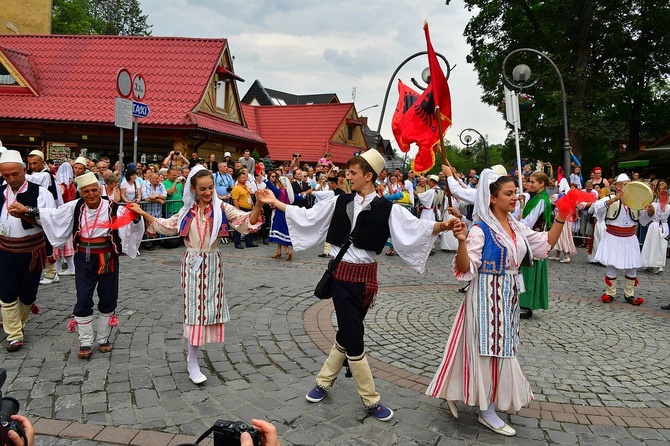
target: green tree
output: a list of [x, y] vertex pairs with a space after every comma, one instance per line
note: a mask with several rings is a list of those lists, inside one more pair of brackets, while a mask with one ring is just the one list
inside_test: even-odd
[[142, 13], [138, 0], [53, 0], [52, 17], [52, 34], [87, 34], [147, 36], [151, 35], [151, 25], [146, 24], [148, 16]]
[[[466, 27], [464, 34], [471, 48], [467, 61], [474, 64], [484, 91], [483, 101], [494, 106], [501, 101], [503, 86], [500, 70], [504, 58], [512, 49], [530, 47], [544, 52], [555, 62], [564, 78], [568, 100], [570, 138], [575, 154], [586, 158], [594, 152], [601, 154], [612, 147], [612, 141], [625, 139], [632, 150], [637, 150], [638, 141], [658, 139], [670, 131], [667, 99], [670, 92], [667, 74], [670, 70], [670, 29], [660, 25], [670, 20], [670, 5], [666, 2], [656, 2], [652, 0], [611, 0], [607, 2], [592, 0], [541, 1], [537, 0], [465, 0], [466, 9], [476, 12]], [[509, 59], [508, 71], [521, 62], [529, 65], [539, 83], [525, 91], [536, 99], [532, 110], [522, 112], [521, 144], [524, 156], [560, 163], [563, 140], [563, 122], [560, 90], [557, 76], [547, 61], [525, 52]]]

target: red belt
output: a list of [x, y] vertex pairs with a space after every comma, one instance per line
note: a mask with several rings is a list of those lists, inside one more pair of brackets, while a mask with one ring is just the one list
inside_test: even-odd
[[626, 227], [622, 227], [618, 226], [608, 225], [605, 231], [617, 237], [628, 237], [636, 235], [637, 230], [636, 226]]

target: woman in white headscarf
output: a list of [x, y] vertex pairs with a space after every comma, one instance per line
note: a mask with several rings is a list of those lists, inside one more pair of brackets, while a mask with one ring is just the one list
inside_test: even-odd
[[[57, 171], [55, 182], [57, 186], [58, 196], [58, 206], [71, 201], [75, 199], [77, 194], [76, 187], [73, 180], [74, 176], [72, 167], [68, 162], [64, 162], [59, 167]], [[56, 271], [59, 276], [67, 276], [75, 274], [74, 258], [75, 250], [73, 244], [73, 238], [69, 237], [66, 243], [63, 247], [54, 247], [54, 257], [56, 260]], [[62, 265], [62, 259], [65, 259], [68, 268], [63, 272]]]
[[517, 201], [515, 180], [510, 177], [504, 177], [486, 168], [482, 173], [473, 215], [476, 223], [467, 235], [465, 227], [454, 232], [460, 244], [452, 268], [457, 279], [471, 283], [459, 309], [448, 339], [443, 359], [426, 393], [431, 396], [446, 399], [453, 417], [459, 417], [455, 401], [480, 408], [479, 422], [495, 432], [508, 436], [515, 435], [515, 431], [498, 416], [495, 411], [517, 410], [533, 401], [532, 391], [516, 357], [519, 337], [519, 293], [523, 291], [523, 279], [519, 271], [520, 265], [530, 258], [546, 258], [551, 247], [557, 241], [564, 223], [563, 217], [559, 216], [549, 232], [536, 232], [516, 220], [512, 215]]
[[155, 218], [146, 212], [135, 202], [128, 207], [138, 214], [143, 216], [147, 224], [147, 231], [151, 233], [157, 232], [167, 236], [179, 234], [183, 237], [187, 248], [184, 254], [180, 275], [184, 302], [184, 317], [183, 334], [188, 342], [188, 355], [187, 359], [189, 378], [196, 384], [202, 384], [207, 378], [200, 370], [198, 363], [198, 354], [200, 346], [207, 343], [224, 341], [224, 323], [229, 320], [228, 308], [224, 293], [223, 259], [218, 247], [221, 237], [228, 233], [228, 226], [244, 234], [257, 231], [262, 223], [262, 204], [259, 199], [251, 212], [240, 211], [233, 206], [221, 201], [217, 196], [211, 171], [199, 165], [192, 169], [185, 184], [189, 185], [183, 196], [184, 205], [180, 212], [168, 219]]

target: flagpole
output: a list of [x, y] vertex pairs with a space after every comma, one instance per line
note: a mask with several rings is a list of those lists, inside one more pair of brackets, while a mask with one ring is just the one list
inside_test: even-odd
[[[446, 150], [443, 138], [442, 128], [440, 114], [440, 107], [436, 105], [435, 110], [435, 116], [437, 121], [438, 133], [439, 137], [440, 151], [442, 160], [442, 164], [446, 164], [450, 168], [452, 167], [448, 160], [446, 156]], [[448, 182], [446, 182], [445, 192], [447, 196], [448, 200], [448, 207], [452, 207], [452, 196]]]

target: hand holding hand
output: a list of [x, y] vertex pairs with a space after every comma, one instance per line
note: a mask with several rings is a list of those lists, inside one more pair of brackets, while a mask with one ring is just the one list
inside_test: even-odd
[[453, 228], [452, 227], [452, 232], [455, 238], [460, 241], [465, 241], [467, 237], [467, 235], [468, 229], [466, 224], [459, 220], [451, 220], [455, 222]]
[[261, 202], [264, 204], [270, 204], [270, 205], [274, 204], [275, 199], [274, 194], [270, 191], [266, 189], [264, 190], [258, 190], [256, 193], [257, 202]]

